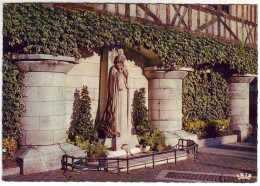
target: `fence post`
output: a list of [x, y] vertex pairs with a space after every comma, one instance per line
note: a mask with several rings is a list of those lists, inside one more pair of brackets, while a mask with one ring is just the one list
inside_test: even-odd
[[74, 169], [74, 157], [72, 157], [72, 172]]
[[66, 154], [65, 161], [66, 161], [65, 168], [67, 171], [68, 165], [68, 156]]
[[83, 158], [80, 158], [80, 170], [83, 171], [83, 165], [82, 167], [83, 162]]
[[119, 156], [117, 159], [117, 163], [118, 175], [120, 173], [119, 164]]
[[194, 153], [194, 160], [196, 160], [196, 146], [194, 144], [194, 151], [193, 149]]
[[129, 174], [129, 157], [127, 157], [127, 174]]
[[177, 162], [177, 150], [175, 148], [174, 152], [175, 160], [175, 165]]
[[154, 153], [153, 151], [152, 157], [153, 165], [153, 169], [155, 169], [155, 164], [154, 157]]

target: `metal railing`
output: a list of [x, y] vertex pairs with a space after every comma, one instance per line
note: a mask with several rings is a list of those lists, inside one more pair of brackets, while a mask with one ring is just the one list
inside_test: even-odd
[[[67, 170], [68, 170], [68, 167], [71, 167], [73, 172], [75, 168], [81, 171], [83, 171], [85, 167], [86, 168], [95, 169], [99, 171], [103, 168], [106, 172], [110, 169], [116, 170], [119, 174], [121, 169], [126, 169], [127, 174], [129, 174], [129, 171], [131, 167], [133, 167], [138, 166], [136, 165], [130, 166], [130, 161], [132, 161], [138, 159], [147, 157], [151, 157], [151, 161], [148, 164], [152, 164], [152, 168], [155, 169], [155, 165], [156, 163], [161, 161], [165, 161], [169, 164], [169, 160], [174, 159], [174, 162], [176, 165], [177, 161], [177, 151], [185, 151], [189, 152], [189, 150], [192, 150], [192, 154], [194, 154], [194, 160], [199, 158], [198, 157], [198, 146], [199, 145], [195, 144], [194, 145], [187, 147], [183, 147], [179, 148], [179, 145], [176, 145], [175, 148], [167, 151], [159, 152], [154, 152], [139, 156], [122, 158], [116, 157], [118, 158], [106, 158], [108, 157], [102, 158], [92, 158], [78, 157], [70, 156], [66, 154], [62, 157], [62, 169]], [[167, 154], [168, 153], [173, 153], [173, 158], [169, 157], [157, 160], [155, 160], [156, 156], [163, 154]], [[109, 161], [113, 163], [116, 163], [116, 167], [108, 167]], [[98, 165], [90, 164], [89, 162], [92, 161], [98, 161]], [[120, 162], [126, 162], [126, 167], [124, 166], [125, 167], [120, 166]], [[142, 162], [144, 163], [139, 163], [138, 165], [145, 165], [146, 168], [147, 162], [147, 161]]]

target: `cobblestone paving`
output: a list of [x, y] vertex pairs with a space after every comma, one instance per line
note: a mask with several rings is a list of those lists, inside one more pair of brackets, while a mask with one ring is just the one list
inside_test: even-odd
[[[122, 172], [119, 174], [110, 172], [100, 171], [92, 171], [76, 172], [60, 170], [50, 171], [42, 173], [33, 174], [24, 176], [25, 175], [16, 175], [3, 177], [3, 181], [46, 181], [44, 182], [53, 181], [64, 182], [73, 181], [80, 182], [84, 181], [95, 182], [163, 182], [171, 182], [173, 181], [162, 180], [158, 180], [154, 178], [163, 170], [174, 170], [192, 172], [228, 174], [237, 175], [235, 174], [245, 173], [252, 174], [252, 176], [257, 176], [257, 159], [248, 159], [230, 155], [225, 155], [208, 153], [205, 149], [203, 152], [199, 153], [199, 160], [193, 160], [192, 154], [190, 154], [188, 160], [179, 161], [177, 164], [172, 163], [168, 164], [160, 165], [155, 166], [155, 169], [149, 168], [144, 168], [130, 171], [130, 174], [126, 174], [126, 172]], [[245, 148], [241, 148], [241, 152], [245, 153]], [[239, 151], [238, 147], [235, 152]], [[209, 179], [206, 177], [202, 181], [207, 179]]]

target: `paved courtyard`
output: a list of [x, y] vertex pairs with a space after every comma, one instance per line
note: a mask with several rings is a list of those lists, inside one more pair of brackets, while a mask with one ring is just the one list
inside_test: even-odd
[[[155, 169], [150, 168], [144, 168], [130, 171], [130, 174], [126, 174], [126, 172], [122, 172], [119, 174], [111, 172], [99, 171], [92, 171], [76, 172], [60, 170], [50, 171], [42, 173], [33, 174], [24, 176], [25, 175], [16, 175], [8, 176], [1, 178], [5, 181], [15, 181], [19, 182], [24, 181], [43, 181], [48, 182], [52, 181], [63, 182], [86, 182], [84, 181], [93, 182], [177, 182], [173, 179], [158, 179], [158, 175], [164, 171], [178, 171], [188, 173], [217, 174], [221, 174], [235, 176], [241, 173], [247, 173], [257, 177], [257, 143], [253, 142], [237, 143], [239, 142], [220, 146], [208, 147], [203, 147], [199, 149], [199, 159], [194, 161], [191, 153], [190, 156], [187, 160], [180, 161], [176, 164], [172, 163], [155, 166]], [[186, 182], [192, 182], [192, 179], [183, 180]], [[205, 176], [205, 180], [201, 179], [201, 182], [208, 181]], [[257, 178], [254, 178], [250, 181], [255, 182]]]

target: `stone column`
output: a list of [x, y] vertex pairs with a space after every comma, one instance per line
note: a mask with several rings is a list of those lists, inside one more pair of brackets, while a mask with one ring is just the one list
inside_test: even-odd
[[149, 114], [152, 125], [158, 129], [163, 132], [171, 132], [178, 131], [182, 129], [182, 79], [189, 73], [186, 71], [168, 71], [161, 69], [157, 69], [153, 67], [145, 67], [145, 73], [148, 79], [148, 89]]
[[61, 157], [66, 151], [66, 149], [70, 149], [69, 152], [73, 147], [69, 144], [65, 143], [67, 138], [66, 129], [66, 103], [65, 105], [66, 97], [66, 73], [73, 68], [75, 62], [75, 58], [59, 56], [57, 57], [41, 54], [36, 55], [32, 54], [30, 55], [20, 55], [12, 57], [17, 60], [17, 65], [20, 71], [24, 72], [25, 77], [24, 80], [24, 96], [25, 114], [21, 124], [21, 130], [22, 136], [20, 143], [21, 150], [18, 156], [23, 160], [23, 173], [26, 174], [56, 169], [61, 167]]
[[228, 79], [230, 95], [230, 102], [231, 114], [230, 112], [231, 121], [230, 125], [233, 130], [237, 130], [240, 131], [239, 140], [239, 141], [243, 142], [244, 141], [251, 135], [252, 131], [252, 126], [249, 122], [249, 84], [254, 78], [255, 77], [245, 76], [233, 76], [229, 78]]

